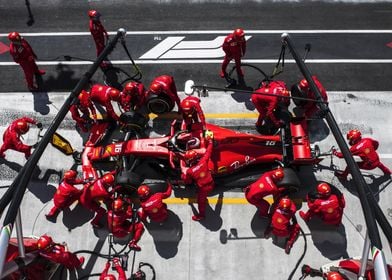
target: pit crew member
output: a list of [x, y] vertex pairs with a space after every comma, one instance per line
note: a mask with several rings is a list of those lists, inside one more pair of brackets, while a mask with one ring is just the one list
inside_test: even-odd
[[101, 14], [98, 11], [94, 10], [90, 10], [88, 13], [90, 19], [89, 23], [89, 27], [90, 31], [95, 43], [96, 47], [96, 51], [97, 57], [101, 54], [104, 49], [105, 45], [109, 38], [108, 34], [101, 22], [100, 19]]
[[202, 109], [200, 105], [200, 99], [197, 97], [193, 96], [189, 96], [182, 100], [180, 105], [182, 113], [184, 124], [186, 129], [190, 132], [204, 132], [206, 129], [206, 123], [204, 114]]
[[178, 108], [179, 113], [181, 113], [181, 107], [180, 103], [181, 103], [179, 98], [178, 95], [174, 79], [172, 76], [166, 75], [162, 75], [157, 77], [151, 82], [149, 89], [149, 93], [151, 93], [159, 96], [160, 95], [166, 95], [174, 102], [175, 102]]
[[127, 83], [124, 88], [120, 97], [120, 102], [123, 106], [123, 109], [126, 111], [132, 110], [137, 111], [141, 109], [146, 103], [146, 92], [143, 84], [138, 82], [133, 81], [128, 83]]
[[105, 268], [102, 272], [100, 276], [99, 280], [126, 280], [128, 279], [121, 265], [119, 258], [114, 258], [112, 262], [118, 274], [118, 278], [115, 277], [115, 275], [111, 274], [108, 273], [111, 266], [111, 265], [110, 261], [107, 261]]

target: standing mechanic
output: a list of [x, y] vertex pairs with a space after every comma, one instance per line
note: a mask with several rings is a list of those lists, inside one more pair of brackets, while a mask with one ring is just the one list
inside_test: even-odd
[[74, 253], [69, 252], [66, 244], [64, 243], [62, 244], [54, 243], [51, 237], [47, 235], [42, 235], [38, 240], [37, 244], [38, 246], [39, 254], [43, 257], [55, 263], [63, 264], [67, 269], [71, 269], [80, 268], [84, 262], [84, 257], [82, 256], [78, 258]]
[[140, 204], [141, 208], [139, 210], [139, 214], [142, 220], [145, 221], [147, 220], [147, 217], [152, 221], [159, 223], [161, 223], [168, 219], [168, 215], [167, 204], [162, 201], [171, 196], [172, 190], [172, 185], [167, 181], [167, 190], [164, 192], [159, 192], [152, 194], [149, 185], [143, 185], [139, 186], [138, 190], [138, 194], [140, 199]]
[[181, 107], [174, 79], [172, 76], [166, 75], [162, 75], [157, 77], [151, 82], [149, 89], [149, 93], [151, 93], [159, 96], [160, 95], [164, 95], [168, 96], [171, 100], [177, 104], [178, 110], [180, 114], [181, 112]]
[[107, 43], [108, 39], [109, 41], [109, 37], [107, 32], [101, 22], [100, 19], [101, 14], [98, 11], [94, 10], [90, 10], [88, 13], [90, 19], [89, 24], [89, 28], [92, 36], [96, 45], [96, 49], [97, 57], [101, 54], [104, 49], [105, 45], [105, 38]]
[[241, 68], [241, 58], [245, 55], [246, 49], [246, 42], [244, 30], [240, 28], [238, 28], [233, 31], [233, 33], [228, 35], [224, 40], [222, 47], [225, 54], [224, 61], [223, 59], [220, 75], [222, 79], [228, 76], [226, 69], [230, 61], [234, 59], [239, 82], [240, 84], [244, 84], [244, 76], [243, 72]]
[[[136, 251], [140, 251], [141, 249], [139, 245], [137, 244], [141, 237], [144, 231], [144, 227], [142, 223], [138, 220], [134, 221], [133, 216], [133, 211], [131, 205], [125, 201], [121, 197], [117, 197], [112, 204], [112, 209], [108, 211], [108, 224], [109, 232], [113, 233], [114, 237], [122, 238], [132, 233], [132, 240], [129, 242], [128, 247]], [[133, 221], [129, 221], [130, 218]]]
[[102, 200], [108, 205], [111, 200], [111, 193], [108, 189], [114, 185], [115, 179], [112, 173], [108, 173], [93, 182], [85, 185], [82, 193], [79, 200], [82, 206], [88, 209], [88, 210], [96, 212], [95, 218], [91, 221], [92, 226], [99, 229], [100, 225], [99, 222], [102, 217], [106, 214], [106, 210], [100, 206], [100, 201]]
[[[350, 130], [347, 134], [347, 139], [349, 142], [350, 147], [350, 151], [353, 156], [359, 156], [363, 161], [357, 162], [360, 169], [368, 170], [372, 170], [378, 167], [383, 171], [384, 175], [391, 175], [391, 170], [387, 167], [380, 161], [378, 153], [376, 151], [379, 145], [378, 141], [371, 138], [362, 138], [361, 132], [355, 128], [354, 130]], [[348, 167], [346, 167], [344, 171], [336, 171], [334, 175], [343, 180], [347, 180], [347, 177], [349, 173]], [[344, 158], [342, 152], [338, 152], [334, 149], [332, 154], [340, 158]]]
[[116, 278], [113, 274], [109, 274], [108, 272], [111, 265], [110, 261], [107, 261], [105, 268], [102, 272], [100, 276], [99, 280], [126, 280], [128, 279], [121, 265], [119, 258], [114, 258], [112, 262], [118, 274], [118, 278]]
[[146, 93], [143, 83], [133, 81], [126, 84], [121, 94], [120, 99], [120, 104], [122, 104], [124, 110], [127, 111], [133, 110], [134, 111], [139, 111], [146, 103]]
[[273, 125], [277, 128], [284, 126], [284, 121], [278, 119], [275, 115], [280, 106], [286, 109], [290, 106], [290, 95], [285, 83], [282, 81], [270, 81], [268, 82], [263, 82], [261, 87], [251, 94], [251, 98], [252, 102], [256, 108], [259, 113], [258, 119], [256, 123], [256, 128], [259, 128], [264, 125], [267, 118], [271, 121]]
[[0, 149], [0, 158], [5, 158], [5, 154], [4, 152], [10, 149], [24, 153], [26, 159], [30, 158], [32, 146], [27, 145], [23, 143], [20, 139], [21, 136], [29, 131], [29, 124], [35, 124], [38, 128], [42, 128], [42, 124], [38, 122], [38, 123], [33, 119], [27, 117], [23, 117], [15, 120], [10, 124], [6, 130], [3, 135], [3, 144]]
[[182, 113], [184, 123], [187, 130], [191, 132], [198, 131], [202, 132], [206, 130], [206, 123], [204, 114], [202, 109], [200, 105], [200, 101], [202, 101], [197, 97], [193, 96], [189, 96], [182, 100], [180, 105]]
[[341, 224], [343, 214], [343, 210], [345, 206], [345, 201], [343, 193], [337, 194], [332, 194], [330, 184], [323, 182], [317, 185], [317, 193], [312, 195], [311, 193], [307, 195], [307, 198], [306, 198], [309, 210], [306, 213], [300, 210], [299, 214], [304, 221], [307, 222], [314, 216], [318, 216], [323, 221], [327, 224], [338, 226]]
[[215, 184], [208, 166], [209, 161], [212, 153], [213, 145], [213, 133], [210, 131], [206, 131], [206, 150], [203, 156], [199, 159], [199, 154], [193, 149], [187, 151], [184, 155], [184, 159], [188, 167], [183, 168], [181, 177], [185, 184], [190, 184], [194, 183], [197, 187], [197, 192], [198, 214], [191, 217], [195, 221], [199, 221], [205, 218], [205, 214], [206, 206], [208, 202], [207, 198], [209, 193], [214, 189]]
[[78, 200], [83, 190], [80, 190], [73, 185], [75, 185], [84, 183], [84, 180], [76, 178], [77, 176], [77, 172], [73, 170], [69, 170], [64, 173], [63, 180], [58, 187], [56, 193], [54, 194], [53, 201], [54, 205], [51, 209], [48, 214], [44, 215], [48, 218], [52, 218], [57, 216], [63, 209], [68, 207]]
[[281, 192], [276, 184], [284, 178], [284, 172], [282, 168], [277, 168], [277, 169], [264, 173], [258, 180], [245, 188], [245, 196], [247, 200], [250, 204], [255, 205], [259, 211], [259, 217], [268, 217], [268, 213], [270, 206], [267, 200], [263, 198], [272, 194], [274, 201], [277, 201]]
[[270, 225], [267, 228], [264, 234], [266, 238], [269, 238], [269, 234], [272, 232], [275, 236], [282, 237], [287, 237], [285, 248], [286, 255], [290, 253], [292, 247], [298, 236], [300, 231], [300, 227], [297, 222], [295, 215], [296, 211], [296, 207], [294, 203], [291, 199], [287, 198], [282, 198], [278, 203], [276, 208], [272, 210], [272, 216]]
[[34, 91], [38, 90], [38, 86], [34, 86], [34, 74], [41, 75], [45, 74], [45, 70], [40, 70], [36, 64], [35, 60], [37, 57], [33, 50], [27, 41], [17, 32], [10, 32], [7, 38], [11, 41], [10, 46], [10, 53], [14, 61], [21, 66], [24, 72], [28, 88], [30, 91]]

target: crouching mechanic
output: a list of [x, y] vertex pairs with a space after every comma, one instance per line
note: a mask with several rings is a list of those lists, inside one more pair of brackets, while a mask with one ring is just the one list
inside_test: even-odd
[[118, 278], [116, 278], [113, 274], [109, 274], [109, 269], [111, 266], [111, 262], [109, 261], [106, 262], [105, 268], [102, 272], [100, 276], [99, 280], [126, 280], [128, 279], [121, 265], [119, 258], [114, 258], [112, 262], [113, 262], [114, 267], [118, 274]]
[[195, 221], [199, 221], [205, 218], [206, 206], [208, 202], [207, 198], [209, 193], [214, 189], [215, 184], [208, 166], [209, 161], [212, 153], [213, 145], [213, 133], [210, 131], [206, 131], [206, 150], [203, 156], [200, 159], [200, 155], [194, 150], [188, 150], [184, 155], [184, 159], [188, 167], [182, 168], [182, 173], [181, 177], [185, 184], [190, 184], [194, 183], [197, 187], [197, 192], [198, 214], [191, 217]]
[[287, 237], [285, 248], [286, 254], [289, 254], [292, 247], [298, 236], [300, 231], [300, 227], [297, 222], [295, 215], [296, 211], [296, 207], [294, 203], [291, 199], [287, 198], [282, 198], [278, 203], [276, 208], [272, 210], [271, 217], [271, 223], [267, 228], [264, 234], [267, 239], [272, 231], [275, 236], [282, 237]]
[[[376, 151], [379, 145], [378, 141], [371, 138], [362, 138], [361, 132], [355, 128], [354, 130], [350, 130], [347, 134], [347, 139], [349, 142], [350, 147], [350, 151], [353, 156], [359, 156], [362, 161], [357, 163], [360, 169], [368, 170], [372, 170], [378, 167], [383, 171], [384, 175], [391, 175], [391, 170], [387, 167], [380, 161], [378, 153]], [[334, 175], [343, 180], [347, 180], [348, 173], [350, 172], [347, 166], [344, 171], [336, 171]], [[333, 149], [333, 155], [343, 159], [343, 154]]]
[[149, 185], [143, 185], [139, 186], [138, 190], [138, 194], [140, 199], [140, 204], [141, 208], [138, 211], [142, 221], [146, 221], [148, 217], [152, 221], [159, 223], [164, 222], [168, 217], [167, 204], [162, 201], [171, 196], [172, 190], [172, 185], [167, 181], [167, 190], [164, 192], [159, 192], [152, 194]]
[[64, 173], [63, 179], [57, 189], [56, 193], [54, 194], [53, 201], [54, 205], [46, 216], [46, 218], [52, 218], [57, 216], [63, 209], [68, 207], [78, 200], [83, 190], [80, 190], [73, 185], [75, 185], [84, 183], [84, 180], [76, 178], [77, 176], [77, 172], [73, 170], [69, 170]]
[[172, 76], [167, 75], [163, 75], [155, 78], [151, 83], [151, 84], [149, 88], [149, 93], [151, 93], [159, 96], [160, 95], [166, 95], [174, 102], [175, 102], [178, 108], [178, 112], [181, 113], [181, 104], [177, 91], [174, 79]]
[[122, 104], [124, 110], [127, 111], [133, 110], [134, 111], [139, 111], [146, 103], [146, 92], [143, 84], [138, 82], [133, 81], [126, 84], [120, 96], [120, 104]]
[[37, 122], [33, 119], [27, 117], [23, 117], [15, 120], [7, 128], [3, 135], [3, 144], [0, 149], [0, 158], [5, 158], [4, 152], [10, 149], [20, 152], [24, 153], [26, 159], [30, 158], [32, 146], [27, 145], [23, 143], [20, 139], [21, 136], [25, 134], [29, 131], [29, 124], [35, 124], [38, 128], [42, 128], [42, 124]]
[[112, 209], [108, 211], [108, 224], [109, 232], [113, 233], [113, 237], [122, 238], [132, 233], [132, 240], [129, 242], [128, 247], [136, 251], [140, 251], [141, 249], [139, 245], [137, 244], [141, 237], [144, 231], [144, 227], [142, 223], [137, 219], [137, 212], [135, 217], [133, 217], [133, 210], [130, 204], [124, 201], [120, 196], [113, 201], [112, 205]]
[[64, 265], [67, 269], [71, 269], [80, 268], [84, 262], [84, 257], [82, 256], [78, 258], [74, 253], [69, 252], [66, 244], [64, 243], [62, 244], [54, 243], [51, 237], [47, 235], [44, 235], [39, 238], [37, 243], [39, 252], [40, 255], [50, 261]]
[[341, 192], [339, 195], [331, 193], [331, 188], [329, 184], [323, 182], [317, 185], [317, 192], [315, 196], [313, 193], [313, 198], [311, 193], [307, 195], [307, 202], [309, 210], [306, 213], [300, 210], [299, 214], [304, 221], [308, 222], [312, 217], [317, 216], [324, 222], [327, 224], [338, 226], [341, 224], [343, 214], [343, 210], [345, 206], [345, 201], [344, 196]]
[[245, 188], [245, 196], [248, 202], [253, 205], [256, 206], [259, 211], [259, 217], [268, 217], [268, 212], [271, 205], [263, 198], [269, 195], [273, 195], [274, 201], [277, 201], [281, 192], [276, 184], [284, 178], [284, 172], [282, 168], [277, 168], [277, 169], [264, 173], [258, 180]]

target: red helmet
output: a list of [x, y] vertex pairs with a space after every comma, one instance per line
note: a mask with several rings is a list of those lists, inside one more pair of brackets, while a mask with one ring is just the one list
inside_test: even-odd
[[288, 198], [283, 198], [279, 201], [278, 208], [285, 211], [286, 211], [290, 209], [291, 209], [292, 203], [292, 201]]
[[104, 276], [103, 280], [116, 280], [116, 278], [113, 274], [109, 274], [105, 276]]
[[139, 186], [139, 187], [137, 191], [140, 198], [145, 198], [149, 196], [150, 194], [150, 187], [147, 185], [143, 185]]
[[110, 174], [105, 174], [102, 178], [103, 183], [106, 185], [111, 185], [115, 182], [115, 178], [112, 174], [108, 173]]
[[126, 84], [123, 91], [128, 93], [132, 93], [133, 91], [137, 89], [138, 85], [138, 83], [136, 82], [130, 82]]
[[53, 244], [53, 241], [51, 237], [47, 235], [45, 235], [41, 236], [38, 240], [37, 245], [38, 245], [38, 249], [44, 250], [46, 249]]
[[95, 10], [90, 10], [88, 13], [89, 17], [92, 18], [99, 18], [101, 16], [99, 12]]
[[150, 87], [150, 91], [155, 94], [159, 94], [163, 89], [163, 87], [161, 83], [155, 82], [151, 84]]
[[277, 170], [276, 168], [272, 174], [273, 179], [274, 179], [278, 181], [282, 180], [284, 177], [284, 172], [282, 168], [277, 168]]
[[12, 32], [8, 34], [8, 39], [11, 41], [19, 41], [21, 40], [21, 36], [20, 35], [18, 32]]
[[116, 89], [111, 89], [109, 92], [110, 99], [113, 100], [118, 101], [120, 96], [120, 91]]
[[184, 114], [189, 114], [193, 113], [193, 112], [195, 108], [194, 104], [193, 102], [186, 99], [184, 99], [183, 101], [182, 99], [181, 105], [180, 105]]
[[24, 134], [28, 132], [29, 130], [29, 126], [27, 122], [22, 120], [18, 121], [17, 121], [16, 125], [16, 129], [19, 133]]
[[119, 212], [123, 210], [125, 205], [124, 204], [124, 200], [119, 197], [115, 199], [112, 204], [112, 208], [114, 212]]
[[90, 99], [89, 92], [88, 92], [84, 90], [83, 90], [79, 93], [78, 97], [80, 105], [84, 107], [89, 107], [90, 103], [91, 103]]
[[355, 129], [354, 130], [350, 130], [347, 134], [347, 140], [349, 140], [349, 144], [352, 145], [356, 143], [361, 140], [361, 132], [359, 130]]
[[309, 85], [308, 84], [308, 83], [306, 79], [302, 79], [299, 84], [300, 88], [303, 89], [307, 89]]
[[184, 160], [188, 162], [190, 162], [194, 160], [198, 157], [198, 153], [194, 150], [193, 149], [191, 150], [186, 151], [186, 153], [184, 155]]
[[244, 30], [240, 28], [238, 28], [234, 30], [233, 34], [235, 39], [239, 39], [245, 35]]
[[328, 183], [323, 182], [317, 185], [317, 191], [320, 195], [325, 196], [326, 196], [330, 195], [331, 191], [331, 189]]
[[340, 273], [333, 271], [334, 272], [329, 272], [327, 275], [327, 280], [344, 280], [344, 278], [342, 277]]
[[73, 170], [69, 170], [65, 172], [63, 176], [63, 179], [67, 180], [68, 179], [72, 179], [76, 178], [77, 174], [77, 172]]

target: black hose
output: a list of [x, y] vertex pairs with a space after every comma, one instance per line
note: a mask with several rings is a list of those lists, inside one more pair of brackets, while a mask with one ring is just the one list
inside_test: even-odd
[[109, 257], [109, 255], [106, 255], [92, 251], [88, 250], [77, 250], [79, 251], [75, 251], [74, 254], [86, 253], [89, 254], [96, 255], [96, 256], [108, 259]]
[[304, 250], [302, 254], [298, 260], [294, 268], [290, 274], [288, 278], [288, 280], [291, 280], [293, 278], [294, 274], [302, 261], [306, 253], [307, 249], [307, 240], [305, 234], [302, 229], [301, 227], [300, 230], [302, 237], [303, 235], [304, 243]]

